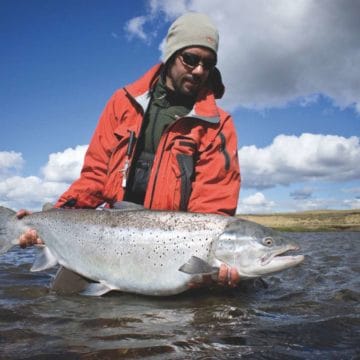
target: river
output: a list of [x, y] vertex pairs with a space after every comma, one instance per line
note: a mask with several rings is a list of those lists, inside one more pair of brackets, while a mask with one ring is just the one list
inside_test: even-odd
[[31, 273], [29, 269], [36, 254], [36, 249], [14, 249], [0, 257], [0, 359], [208, 359], [360, 359], [360, 232], [323, 232], [319, 233], [288, 233], [300, 245], [306, 261], [299, 266], [265, 278], [266, 285], [260, 281], [242, 282], [237, 289], [200, 289], [169, 298], [157, 298], [114, 292], [100, 298], [87, 297], [78, 295], [67, 296], [54, 294], [47, 289], [54, 272]]

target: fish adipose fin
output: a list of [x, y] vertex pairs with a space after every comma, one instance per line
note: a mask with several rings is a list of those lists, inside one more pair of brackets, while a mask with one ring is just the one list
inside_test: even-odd
[[60, 266], [55, 276], [55, 277], [50, 286], [51, 290], [61, 294], [75, 294], [80, 292], [84, 290], [91, 282], [91, 281], [76, 273], [70, 270]]
[[84, 290], [80, 293], [81, 295], [92, 296], [101, 296], [113, 290], [106, 285], [102, 283], [92, 283], [88, 285], [85, 290]]
[[179, 269], [179, 271], [189, 274], [194, 275], [200, 274], [205, 275], [210, 275], [217, 274], [219, 270], [219, 268], [211, 266], [211, 265], [199, 257], [193, 256], [188, 260], [188, 262], [182, 265]]
[[30, 270], [34, 272], [38, 271], [42, 271], [53, 267], [58, 263], [56, 258], [51, 252], [48, 247], [44, 246], [43, 245], [40, 251], [39, 249], [39, 253], [36, 258]]

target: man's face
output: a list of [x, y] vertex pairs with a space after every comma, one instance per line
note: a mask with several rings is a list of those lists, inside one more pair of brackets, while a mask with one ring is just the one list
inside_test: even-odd
[[183, 95], [192, 96], [196, 96], [204, 85], [209, 75], [216, 63], [216, 56], [211, 50], [203, 47], [189, 47], [180, 51], [175, 58], [173, 63], [169, 67], [166, 78], [166, 83], [167, 87]]

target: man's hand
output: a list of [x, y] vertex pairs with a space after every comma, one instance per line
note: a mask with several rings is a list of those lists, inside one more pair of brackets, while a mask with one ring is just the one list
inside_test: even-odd
[[[30, 229], [25, 232], [19, 237], [19, 246], [23, 248], [34, 245], [43, 244], [43, 242], [39, 237], [35, 229]], [[26, 216], [31, 214], [32, 213], [28, 211], [23, 209], [18, 211], [16, 215], [18, 219], [21, 219]]]
[[235, 267], [231, 267], [223, 263], [222, 263], [219, 269], [218, 275], [217, 276], [217, 280], [214, 281], [213, 277], [210, 275], [203, 275], [200, 281], [192, 282], [189, 285], [190, 288], [196, 288], [205, 286], [209, 286], [214, 283], [220, 285], [230, 287], [236, 287], [240, 279], [240, 275]]
[[235, 267], [230, 267], [223, 263], [221, 265], [219, 270], [217, 282], [222, 285], [232, 287], [236, 287], [240, 279], [240, 275]]

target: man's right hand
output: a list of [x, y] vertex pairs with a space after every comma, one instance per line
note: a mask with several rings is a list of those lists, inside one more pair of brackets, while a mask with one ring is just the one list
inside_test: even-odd
[[[25, 248], [28, 246], [43, 244], [43, 242], [39, 237], [35, 229], [30, 229], [26, 231], [19, 237], [19, 246], [23, 248]], [[18, 211], [16, 215], [18, 219], [21, 219], [26, 216], [31, 214], [32, 213], [28, 211], [23, 209]]]

